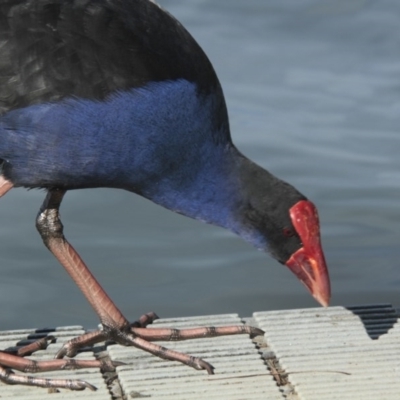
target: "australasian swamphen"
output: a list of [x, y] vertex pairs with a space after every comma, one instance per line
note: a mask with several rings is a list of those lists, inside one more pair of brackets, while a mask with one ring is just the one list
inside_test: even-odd
[[154, 313], [145, 315], [131, 325], [110, 299], [64, 236], [58, 209], [67, 190], [104, 187], [124, 189], [140, 195], [175, 212], [229, 229], [289, 267], [321, 304], [327, 305], [330, 297], [329, 279], [320, 242], [318, 215], [315, 206], [293, 187], [275, 177], [242, 155], [232, 143], [223, 93], [212, 65], [200, 47], [179, 22], [150, 0], [0, 0], [0, 196], [14, 187], [45, 188], [47, 196], [38, 214], [36, 226], [46, 245], [68, 272], [99, 316], [103, 329], [82, 336], [66, 344], [53, 360], [34, 363], [23, 356], [46, 342], [38, 343], [21, 349], [17, 355], [0, 351], [0, 379], [6, 382], [49, 387], [65, 387], [73, 389], [94, 388], [88, 383], [77, 380], [56, 380], [19, 376], [8, 369], [41, 371], [73, 367], [103, 366], [100, 361], [73, 361], [63, 356], [73, 357], [80, 347], [110, 339], [122, 344], [136, 346], [160, 357], [181, 362], [212, 373], [213, 367], [203, 360], [163, 348], [151, 342], [155, 340], [174, 340], [239, 333], [260, 334], [260, 330], [246, 326], [197, 328], [184, 330], [147, 328], [155, 317]]

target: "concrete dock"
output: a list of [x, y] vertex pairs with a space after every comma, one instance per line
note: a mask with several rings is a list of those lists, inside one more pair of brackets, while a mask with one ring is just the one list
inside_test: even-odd
[[[110, 345], [105, 348], [99, 345], [76, 356], [83, 359], [106, 356], [127, 364], [104, 376], [97, 369], [41, 373], [45, 377], [66, 377], [86, 380], [98, 388], [97, 392], [61, 390], [57, 393], [48, 393], [48, 389], [7, 385], [0, 382], [0, 400], [16, 398], [23, 400], [63, 399], [94, 399], [98, 400], [146, 398], [157, 400], [221, 399], [225, 400], [336, 400], [400, 399], [400, 334], [399, 313], [389, 304], [367, 306], [318, 308], [279, 311], [257, 312], [250, 318], [242, 318], [235, 314], [156, 320], [154, 326], [179, 328], [201, 326], [219, 326], [244, 323], [249, 323], [258, 326], [266, 332], [264, 337], [257, 337], [252, 340], [247, 335], [242, 335], [174, 342], [159, 342], [161, 345], [204, 358], [215, 367], [215, 375], [211, 376], [175, 362], [164, 361], [134, 348]], [[30, 357], [34, 359], [52, 358], [63, 342], [86, 331], [81, 327], [61, 327], [47, 330], [21, 330], [0, 332], [0, 348], [4, 349], [25, 344], [48, 333], [56, 337], [58, 342]]]

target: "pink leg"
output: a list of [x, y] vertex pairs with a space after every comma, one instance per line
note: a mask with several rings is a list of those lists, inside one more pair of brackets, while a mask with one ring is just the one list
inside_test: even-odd
[[101, 368], [107, 371], [113, 370], [115, 366], [122, 365], [121, 363], [109, 363], [97, 360], [85, 360], [63, 359], [54, 359], [42, 361], [37, 361], [0, 351], [0, 363], [1, 365], [16, 369], [23, 372], [28, 372], [32, 373], [50, 371], [69, 369], [96, 368]]
[[37, 351], [47, 349], [49, 343], [53, 343], [57, 342], [54, 336], [47, 336], [43, 338], [42, 338], [20, 348], [16, 351], [16, 355], [23, 357], [34, 353]]
[[212, 365], [200, 358], [192, 356], [169, 349], [166, 348], [147, 341], [139, 337], [135, 337], [133, 336], [131, 340], [131, 344], [136, 347], [146, 351], [158, 357], [169, 360], [174, 361], [178, 361], [189, 366], [194, 368], [197, 370], [206, 370], [209, 374], [213, 374], [214, 368]]
[[139, 320], [134, 322], [130, 324], [131, 328], [136, 328], [136, 327], [140, 328], [144, 328], [159, 318], [154, 312], [148, 312], [150, 313], [143, 314], [139, 319]]
[[[84, 347], [91, 346], [95, 344], [106, 340], [107, 339], [103, 331], [99, 330], [82, 335], [67, 342], [66, 342], [58, 352], [55, 358], [63, 358], [64, 356], [73, 357], [77, 354], [78, 350]], [[144, 329], [147, 325], [151, 324], [155, 320], [159, 318], [155, 313], [151, 312], [141, 316], [139, 320], [134, 322], [130, 324], [131, 328], [136, 327]]]
[[77, 354], [78, 350], [84, 347], [92, 346], [97, 343], [105, 341], [107, 338], [103, 331], [99, 330], [93, 332], [87, 333], [72, 339], [65, 343], [64, 344], [61, 349], [57, 352], [56, 357], [58, 359], [62, 359], [64, 356], [73, 357]]
[[36, 221], [36, 226], [43, 239], [44, 243], [70, 275], [94, 309], [99, 317], [102, 324], [116, 329], [120, 329], [124, 327], [128, 327], [129, 323], [112, 301], [75, 250], [66, 239], [63, 234], [63, 227], [59, 217], [59, 207], [65, 193], [63, 190], [50, 190], [41, 208]]
[[54, 379], [39, 378], [32, 376], [27, 376], [15, 374], [13, 371], [7, 369], [0, 366], [0, 380], [8, 384], [20, 384], [30, 386], [42, 387], [47, 388], [62, 388], [74, 390], [84, 390], [86, 387], [94, 391], [96, 387], [84, 381], [80, 380]]
[[[48, 336], [23, 347], [18, 350], [15, 355], [0, 351], [0, 380], [6, 383], [13, 384], [19, 384], [51, 388], [65, 388], [75, 390], [81, 390], [88, 388], [92, 390], [97, 390], [94, 386], [82, 380], [54, 379], [36, 378], [37, 377], [19, 375], [8, 369], [11, 368], [24, 372], [38, 372], [68, 369], [93, 368], [100, 368], [105, 371], [113, 370], [116, 366], [124, 364], [117, 362], [108, 362], [96, 360], [86, 360], [58, 359], [43, 361], [36, 361], [24, 358], [23, 356], [31, 354], [39, 350], [47, 348], [48, 342], [54, 341], [54, 337]], [[13, 184], [0, 175], [0, 197], [7, 193], [13, 186]]]
[[175, 341], [191, 339], [221, 336], [241, 334], [248, 334], [253, 337], [258, 335], [262, 335], [265, 333], [260, 329], [245, 325], [233, 325], [235, 326], [211, 327], [205, 327], [193, 328], [178, 330], [180, 329], [160, 328], [131, 328], [131, 331], [137, 336], [143, 339], [151, 341]]
[[76, 390], [81, 390], [87, 388], [93, 390], [97, 390], [94, 386], [82, 380], [56, 379], [35, 378], [30, 376], [25, 376], [16, 374], [5, 367], [12, 368], [24, 372], [32, 373], [48, 371], [89, 368], [100, 368], [105, 371], [114, 370], [115, 366], [122, 365], [122, 363], [115, 363], [96, 360], [79, 360], [67, 359], [63, 360], [57, 359], [41, 361], [35, 361], [15, 355], [0, 351], [0, 378], [3, 382], [12, 384], [17, 383], [32, 386], [36, 386], [52, 388], [66, 388]]
[[[244, 326], [212, 327], [177, 330], [178, 329], [145, 328], [158, 317], [152, 312], [141, 317], [139, 321], [130, 324], [105, 292], [78, 254], [63, 235], [63, 227], [59, 217], [59, 207], [66, 191], [53, 189], [49, 191], [38, 215], [36, 225], [44, 243], [63, 266], [81, 290], [99, 317], [102, 324], [102, 330], [85, 334], [66, 343], [57, 354], [56, 360], [44, 361], [39, 364], [23, 358], [5, 353], [0, 353], [0, 365], [18, 369], [39, 371], [84, 366], [105, 367], [97, 361], [83, 361], [61, 360], [65, 356], [74, 356], [80, 348], [106, 340], [111, 340], [123, 345], [137, 347], [162, 358], [181, 362], [194, 368], [206, 370], [209, 374], [213, 374], [213, 367], [202, 359], [174, 351], [149, 342], [148, 340], [181, 340], [193, 338], [240, 334], [246, 333], [252, 335], [264, 334], [260, 329]], [[73, 389], [81, 389], [91, 386], [81, 381], [37, 379], [30, 377], [22, 377], [9, 372], [0, 366], [0, 379], [10, 383], [18, 383], [48, 387], [67, 387]], [[44, 339], [20, 349], [21, 354], [26, 354], [46, 345]], [[5, 193], [12, 187], [9, 182], [0, 180], [0, 195]]]

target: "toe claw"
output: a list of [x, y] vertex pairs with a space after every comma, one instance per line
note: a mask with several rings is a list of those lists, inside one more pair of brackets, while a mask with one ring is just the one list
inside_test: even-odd
[[61, 347], [59, 351], [56, 354], [54, 358], [57, 359], [62, 359], [67, 355], [67, 351], [64, 346], [62, 347]]
[[197, 357], [192, 357], [190, 362], [189, 365], [198, 370], [206, 370], [209, 375], [213, 375], [214, 373], [214, 367], [210, 364], [202, 359]]
[[112, 365], [115, 367], [127, 365], [127, 363], [118, 361], [112, 361]]
[[202, 363], [202, 369], [205, 369], [209, 375], [213, 375], [214, 373], [214, 367], [210, 364], [202, 360], [201, 359]]
[[44, 339], [46, 339], [48, 343], [56, 343], [57, 339], [55, 336], [49, 335], [50, 336], [46, 336], [46, 338]]
[[262, 330], [258, 328], [254, 327], [250, 327], [250, 331], [249, 333], [251, 338], [255, 337], [256, 336], [264, 336], [265, 332]]
[[91, 390], [92, 391], [97, 391], [97, 388], [89, 383], [85, 381], [81, 380], [75, 380], [77, 381], [73, 381], [72, 380], [70, 389], [75, 390], [83, 390], [87, 388]]

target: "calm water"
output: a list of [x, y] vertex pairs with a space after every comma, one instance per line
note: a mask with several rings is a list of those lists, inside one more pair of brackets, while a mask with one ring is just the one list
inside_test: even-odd
[[[364, 0], [302, 0], [229, 0], [163, 0], [162, 4], [184, 24], [208, 53], [218, 73], [226, 94], [234, 140], [243, 152], [278, 176], [292, 183], [313, 200], [319, 208], [322, 225], [323, 242], [331, 274], [334, 305], [345, 304], [391, 302], [400, 307], [400, 234], [399, 230], [400, 214], [399, 138], [400, 120], [400, 4], [397, 0], [376, 2]], [[134, 195], [116, 190], [88, 190], [68, 193], [61, 209], [66, 234], [125, 314], [133, 320], [144, 312], [153, 310], [164, 317], [234, 312], [246, 316], [258, 310], [317, 306], [315, 302], [290, 272], [266, 255], [256, 251], [228, 232], [176, 215]], [[98, 320], [70, 279], [44, 247], [34, 227], [34, 219], [44, 196], [44, 192], [19, 190], [12, 191], [1, 200], [0, 215], [1, 268], [0, 299], [2, 306], [0, 329], [77, 324], [94, 327]]]

